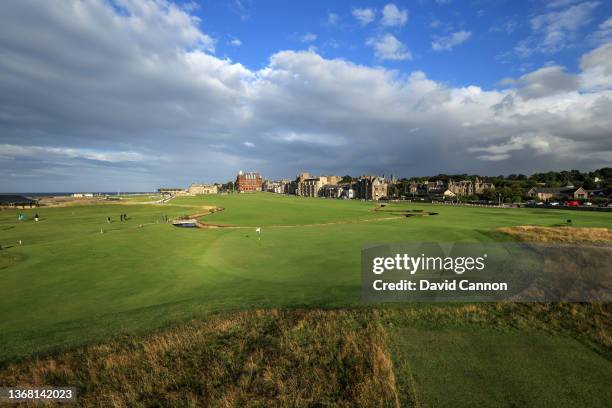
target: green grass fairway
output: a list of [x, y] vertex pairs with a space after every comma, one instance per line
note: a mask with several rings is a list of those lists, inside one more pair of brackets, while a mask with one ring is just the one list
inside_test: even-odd
[[531, 330], [513, 331], [496, 331], [485, 328], [473, 328], [417, 329], [405, 327], [395, 331], [397, 362], [401, 379], [412, 379], [416, 400], [435, 407], [460, 407], [483, 406], [490, 407], [559, 406], [604, 406], [612, 400], [612, 389], [603, 385], [612, 382], [611, 363], [574, 340]]
[[132, 203], [143, 203], [154, 202], [163, 198], [161, 194], [150, 193], [152, 194], [122, 195], [118, 197], [123, 201], [126, 201]]
[[[377, 218], [387, 218], [394, 215], [371, 211], [376, 207], [373, 203], [350, 200], [314, 199], [285, 195], [263, 194], [234, 194], [232, 195], [212, 195], [205, 198], [205, 203], [226, 209], [226, 210], [206, 216], [203, 221], [215, 224], [224, 225], [263, 226], [300, 225], [367, 220]], [[179, 197], [170, 202], [175, 205], [196, 205], [202, 202], [202, 197]]]
[[[576, 227], [612, 227], [612, 215], [608, 213], [528, 209], [508, 209], [412, 204], [391, 205], [374, 213], [375, 203], [357, 201], [301, 198], [260, 193], [220, 196], [177, 197], [164, 206], [131, 202], [25, 210], [29, 220], [19, 223], [16, 210], [0, 211], [0, 274], [0, 362], [100, 341], [122, 334], [142, 334], [163, 326], [216, 312], [255, 308], [323, 308], [360, 306], [360, 248], [367, 243], [419, 241], [460, 242], [483, 242], [508, 238], [494, 230], [499, 227], [529, 224], [547, 226], [563, 225], [569, 218]], [[559, 398], [566, 402], [578, 400], [587, 406], [591, 400], [574, 395], [581, 378], [587, 383], [598, 382], [591, 375], [601, 369], [612, 369], [608, 354], [597, 354], [581, 343], [568, 343], [565, 338], [548, 340], [516, 330], [507, 336], [482, 335], [451, 331], [446, 342], [438, 340], [441, 353], [451, 353], [454, 337], [471, 360], [478, 357], [477, 350], [493, 350], [493, 344], [501, 344], [492, 361], [472, 364], [474, 375], [465, 386], [475, 388], [488, 381], [500, 391], [510, 375], [514, 380], [513, 386], [518, 392], [528, 384], [518, 377], [524, 365], [526, 375], [537, 379], [558, 365], [573, 376], [566, 390], [571, 396], [560, 393]], [[459, 383], [447, 385], [455, 393], [435, 396], [433, 369], [427, 365], [427, 348], [437, 332], [425, 331], [414, 334], [419, 340], [406, 345], [407, 357], [415, 373], [415, 380], [425, 399], [435, 404], [452, 395], [460, 395]], [[197, 213], [205, 206], [224, 207], [224, 211], [204, 217], [203, 222], [248, 227], [237, 229], [181, 229], [161, 222], [163, 214], [172, 217]], [[497, 367], [514, 361], [515, 348], [530, 353], [559, 345], [559, 351], [549, 355], [556, 363], [522, 357], [514, 368], [495, 376]], [[393, 209], [416, 209], [439, 213], [435, 216], [394, 218]], [[533, 389], [522, 394], [524, 398], [539, 401], [534, 394], [558, 379], [552, 378], [534, 385]], [[449, 365], [451, 374], [460, 368], [461, 361], [442, 358], [434, 364]], [[122, 211], [130, 217], [127, 223], [118, 222]], [[428, 305], [402, 305], [398, 308], [428, 308]], [[460, 376], [447, 376], [444, 381], [460, 381]], [[31, 219], [36, 211], [42, 219], [37, 224]], [[473, 399], [474, 404], [488, 404], [487, 399]], [[255, 232], [255, 226], [262, 226], [261, 240]], [[479, 379], [477, 372], [485, 373], [487, 380]], [[516, 405], [523, 405], [524, 400], [516, 397]], [[474, 350], [466, 344], [477, 340]], [[114, 220], [110, 225], [106, 221], [108, 215]]]

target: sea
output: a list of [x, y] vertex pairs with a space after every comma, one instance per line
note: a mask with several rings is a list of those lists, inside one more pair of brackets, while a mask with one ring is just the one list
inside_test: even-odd
[[[38, 192], [34, 193], [30, 192], [20, 193], [14, 193], [9, 192], [5, 193], [0, 193], [0, 195], [18, 195], [30, 198], [49, 197], [60, 197], [71, 196], [75, 193], [83, 193], [81, 192]], [[155, 194], [158, 192], [89, 192], [88, 190], [87, 194], [91, 193], [95, 195], [109, 196], [124, 195], [147, 194]]]

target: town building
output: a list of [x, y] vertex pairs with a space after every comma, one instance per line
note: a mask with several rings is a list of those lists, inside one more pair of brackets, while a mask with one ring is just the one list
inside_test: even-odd
[[383, 177], [366, 175], [368, 176], [361, 176], [356, 185], [357, 189], [357, 198], [361, 199], [372, 200], [376, 201], [387, 197], [388, 193], [388, 183]]
[[301, 196], [310, 197], [317, 197], [321, 188], [324, 184], [321, 179], [317, 177], [312, 177], [314, 178], [309, 178], [305, 179], [301, 184], [300, 182], [300, 188]]
[[406, 188], [406, 194], [414, 196], [425, 196], [432, 197], [439, 196], [446, 197], [471, 196], [481, 194], [486, 190], [491, 189], [492, 191], [496, 187], [491, 183], [482, 182], [479, 178], [475, 178], [475, 180], [469, 180], [455, 181], [451, 179], [447, 182], [440, 180], [431, 181], [427, 180], [419, 183], [414, 181], [409, 184]]
[[218, 186], [214, 184], [202, 184], [192, 183], [187, 190], [188, 193], [193, 195], [216, 194], [218, 193]]
[[289, 180], [281, 179], [283, 180], [278, 180], [274, 181], [270, 180], [264, 180], [262, 186], [262, 190], [268, 192], [280, 194], [287, 194], [287, 184], [290, 184]]
[[176, 188], [158, 188], [157, 190], [159, 194], [166, 195], [183, 195], [187, 193], [184, 189]]
[[294, 183], [294, 194], [299, 196], [303, 196], [304, 194], [305, 182], [307, 179], [311, 179], [310, 173], [306, 172], [302, 172], [298, 174]]
[[240, 171], [237, 176], [235, 186], [236, 191], [241, 192], [261, 191], [263, 182], [262, 178], [260, 174], [255, 172], [246, 172]]
[[356, 183], [350, 182], [344, 182], [338, 183], [338, 187], [339, 187], [341, 191], [340, 192], [339, 198], [344, 199], [354, 199], [356, 195], [355, 193], [356, 189]]
[[319, 196], [329, 198], [341, 198], [341, 197], [343, 190], [342, 186], [335, 184], [324, 184], [319, 191]]
[[576, 188], [572, 186], [567, 186], [563, 187], [533, 187], [527, 191], [526, 195], [540, 201], [549, 201], [554, 199], [565, 200], [586, 200], [589, 196], [589, 192], [582, 187]]
[[474, 181], [470, 180], [466, 180], [458, 181], [449, 180], [447, 188], [457, 196], [471, 196], [483, 193], [486, 189], [496, 189], [492, 183], [488, 183], [481, 181], [477, 176]]
[[355, 192], [355, 190], [350, 187], [346, 187], [342, 189], [341, 197], [339, 198], [346, 199], [354, 199], [356, 195]]
[[406, 193], [415, 196], [415, 195], [422, 196], [429, 196], [442, 195], [447, 188], [446, 184], [440, 180], [433, 181], [425, 180], [424, 182], [418, 183], [414, 181], [408, 185]]
[[300, 196], [311, 197], [317, 197], [321, 195], [321, 189], [326, 185], [335, 186], [343, 179], [339, 176], [323, 176], [313, 177], [307, 172], [302, 172], [297, 177], [295, 183], [295, 194]]

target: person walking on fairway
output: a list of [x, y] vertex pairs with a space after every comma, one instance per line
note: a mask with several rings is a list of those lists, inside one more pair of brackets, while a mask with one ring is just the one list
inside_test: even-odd
[[38, 222], [39, 220], [39, 215], [36, 213], [34, 218], [35, 222]]
[[111, 224], [109, 223], [111, 223], [111, 218], [109, 215], [107, 218], [107, 223]]

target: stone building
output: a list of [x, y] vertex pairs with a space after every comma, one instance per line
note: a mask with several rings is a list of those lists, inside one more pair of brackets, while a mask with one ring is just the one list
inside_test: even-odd
[[212, 194], [217, 194], [218, 192], [218, 186], [213, 184], [214, 185], [206, 184], [202, 184], [192, 183], [187, 190], [188, 193], [193, 195]]
[[301, 184], [300, 182], [299, 189], [300, 193], [299, 195], [307, 197], [317, 197], [321, 188], [325, 183], [318, 177], [309, 178], [305, 179]]
[[589, 196], [588, 191], [581, 187], [578, 188], [567, 186], [565, 187], [534, 187], [527, 191], [527, 195], [530, 197], [535, 198], [541, 201], [548, 201], [553, 199], [566, 200], [586, 200]]
[[339, 176], [325, 176], [311, 177], [308, 172], [302, 172], [297, 176], [295, 183], [296, 183], [295, 194], [300, 196], [311, 197], [316, 197], [320, 196], [321, 189], [326, 185], [330, 185], [335, 186], [343, 179]]
[[353, 187], [352, 183], [347, 183], [342, 185], [341, 184], [342, 191], [340, 197], [340, 198], [345, 199], [354, 199], [355, 197], [355, 190]]
[[237, 176], [235, 184], [235, 188], [237, 192], [262, 191], [262, 184], [263, 180], [260, 174], [255, 172], [246, 172], [240, 171]]
[[263, 182], [262, 189], [263, 191], [275, 193], [279, 194], [283, 194], [287, 192], [287, 185], [289, 182], [289, 180], [283, 180], [278, 180], [274, 181], [270, 180], [266, 180]]
[[450, 179], [447, 188], [457, 196], [471, 196], [483, 193], [486, 189], [495, 189], [494, 185], [491, 183], [482, 182], [477, 176], [474, 181], [468, 180], [464, 180], [456, 182]]
[[166, 195], [183, 195], [187, 194], [186, 190], [179, 188], [158, 188], [157, 190], [159, 194]]
[[302, 196], [304, 195], [305, 182], [307, 179], [311, 179], [310, 173], [306, 172], [302, 172], [300, 173], [299, 173], [295, 181], [293, 190], [294, 190], [295, 195]]
[[335, 184], [324, 184], [319, 191], [319, 196], [329, 198], [341, 198], [341, 197], [343, 190], [342, 186]]
[[373, 200], [377, 201], [388, 196], [388, 184], [386, 180], [382, 177], [376, 176], [371, 176], [362, 176], [358, 181], [356, 186], [357, 194], [356, 194], [359, 199]]

